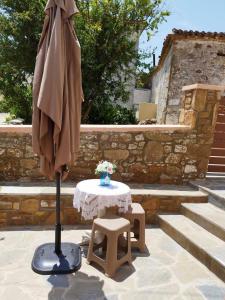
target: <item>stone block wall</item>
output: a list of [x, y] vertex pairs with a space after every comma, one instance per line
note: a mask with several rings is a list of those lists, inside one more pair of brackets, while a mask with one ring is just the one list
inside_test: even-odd
[[[194, 173], [187, 173], [184, 169], [190, 160], [187, 155], [189, 144], [196, 142], [196, 136], [191, 133], [188, 126], [178, 126], [174, 127], [164, 126], [152, 126], [144, 127], [140, 126], [133, 128], [122, 128], [116, 127], [111, 130], [100, 126], [93, 130], [83, 128], [81, 135], [81, 145], [79, 154], [75, 165], [71, 167], [68, 179], [70, 181], [77, 181], [88, 178], [95, 178], [94, 171], [98, 162], [103, 159], [114, 162], [117, 166], [117, 172], [113, 175], [113, 179], [128, 182], [155, 183], [181, 183], [189, 178], [196, 178], [196, 168]], [[31, 147], [31, 133], [5, 132], [0, 134], [0, 181], [44, 181], [47, 179], [39, 173], [39, 158], [33, 155]], [[205, 174], [198, 174], [202, 177]]]
[[[35, 195], [31, 196], [21, 195], [8, 196], [0, 196], [0, 226], [4, 227], [7, 226], [42, 225], [51, 225], [55, 224], [55, 195]], [[72, 207], [72, 196], [64, 195], [61, 198], [61, 219], [63, 223], [68, 225], [82, 223], [79, 213]]]
[[[149, 125], [145, 126], [139, 125], [132, 126], [94, 125], [83, 125], [81, 129], [81, 148], [75, 165], [71, 167], [68, 180], [78, 181], [87, 178], [95, 178], [94, 171], [98, 162], [103, 159], [115, 162], [118, 167], [113, 179], [120, 180], [126, 182], [157, 183], [184, 183], [191, 179], [204, 178], [207, 171], [208, 160], [213, 139], [213, 134], [221, 87], [216, 86], [194, 85], [183, 89], [183, 96], [180, 121], [180, 125]], [[0, 181], [35, 181], [46, 180], [39, 172], [39, 162], [38, 157], [33, 155], [31, 144], [31, 126], [9, 127], [2, 126], [0, 129]]]
[[[77, 161], [71, 169], [68, 179], [70, 181], [78, 181], [83, 179], [95, 177], [94, 170], [99, 160], [104, 159], [116, 162], [118, 169], [113, 179], [129, 182], [154, 183], [184, 183], [191, 179], [203, 178], [206, 174], [219, 102], [221, 95], [221, 88], [217, 86], [193, 85], [183, 88], [183, 92], [180, 119], [180, 125], [114, 126], [87, 125], [81, 127], [81, 146]], [[39, 158], [33, 155], [31, 144], [31, 126], [0, 126], [0, 180], [7, 184], [11, 181], [25, 182], [30, 181], [47, 181], [39, 172]], [[55, 221], [55, 195], [42, 193], [27, 193], [24, 186], [24, 193], [8, 193], [0, 192], [0, 226], [19, 225], [53, 225]], [[132, 201], [141, 203], [145, 210], [147, 223], [157, 224], [157, 213], [162, 212], [178, 212], [182, 202], [207, 202], [207, 196], [203, 194], [196, 198], [180, 196], [146, 194], [141, 192], [132, 195]], [[63, 224], [74, 224], [87, 223], [80, 220], [80, 215], [72, 206], [72, 194], [66, 194], [61, 196], [61, 212]]]
[[[24, 189], [24, 195], [0, 195], [0, 227], [15, 226], [23, 226], [36, 225], [40, 226], [47, 225], [55, 225], [55, 195], [47, 195], [41, 194], [26, 195], [26, 189]], [[189, 202], [194, 203], [203, 203], [207, 201], [207, 196], [205, 195], [195, 197], [176, 195], [161, 195], [143, 194], [141, 189], [139, 194], [132, 194], [132, 201], [135, 202], [141, 203], [146, 213], [146, 223], [151, 224], [157, 224], [157, 214], [162, 212], [171, 213], [178, 213], [181, 207], [181, 203], [185, 203]], [[63, 225], [91, 224], [93, 220], [85, 221], [81, 218], [81, 214], [75, 209], [73, 208], [72, 203], [73, 196], [71, 195], [62, 194], [61, 199], [61, 221]], [[112, 207], [109, 211], [116, 213], [118, 208]]]
[[164, 113], [165, 119], [165, 124], [177, 124], [179, 116], [179, 109], [181, 102], [182, 91], [180, 87], [197, 83], [202, 84], [225, 85], [225, 79], [224, 57], [225, 53], [225, 41], [200, 40], [200, 38], [197, 40], [178, 40], [174, 43], [173, 52], [173, 58], [171, 68], [170, 81], [166, 105], [166, 109]]
[[[151, 102], [153, 102], [157, 104], [157, 123], [160, 124], [165, 124], [164, 117], [165, 119], [164, 112], [166, 108], [169, 86], [171, 78], [170, 76], [171, 72], [171, 68], [173, 55], [173, 48], [172, 46], [170, 50], [167, 55], [167, 56], [164, 61], [161, 68], [155, 72], [152, 76], [151, 83], [150, 88], [151, 86]], [[170, 123], [173, 124], [177, 124], [178, 122], [176, 123]]]
[[161, 65], [153, 75], [151, 80], [152, 84], [152, 101], [158, 104], [157, 121], [161, 124], [179, 124], [179, 109], [181, 102], [182, 91], [181, 87], [197, 83], [202, 84], [225, 85], [225, 70], [224, 66], [225, 54], [225, 39], [209, 38], [202, 36], [195, 37], [191, 36], [185, 37], [179, 38], [174, 38], [171, 42], [171, 47]]

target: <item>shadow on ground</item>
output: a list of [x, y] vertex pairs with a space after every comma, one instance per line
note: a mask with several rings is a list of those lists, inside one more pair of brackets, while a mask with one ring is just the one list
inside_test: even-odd
[[63, 300], [61, 299], [68, 300], [88, 300], [107, 299], [103, 291], [104, 280], [102, 280], [96, 276], [89, 276], [86, 274], [79, 271], [75, 274], [65, 275], [53, 275], [48, 278], [48, 280], [52, 285], [52, 290], [49, 292], [48, 297], [49, 300]]

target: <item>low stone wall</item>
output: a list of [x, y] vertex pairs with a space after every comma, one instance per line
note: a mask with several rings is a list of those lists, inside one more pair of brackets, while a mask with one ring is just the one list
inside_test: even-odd
[[[94, 172], [97, 163], [101, 160], [107, 160], [115, 162], [118, 168], [116, 173], [112, 178], [126, 182], [159, 183], [181, 183], [186, 182], [191, 179], [204, 178], [207, 171], [207, 167], [213, 138], [213, 134], [215, 123], [215, 118], [220, 97], [220, 88], [213, 86], [194, 85], [194, 86], [186, 87], [183, 92], [182, 108], [180, 122], [181, 125], [134, 125], [136, 126], [84, 125], [81, 128], [81, 146], [78, 158], [74, 166], [72, 166], [68, 179], [76, 181], [86, 178], [91, 178], [95, 177]], [[31, 126], [0, 126], [0, 181], [35, 181], [46, 180], [39, 172], [39, 161], [38, 157], [33, 155], [31, 144]]]
[[[116, 174], [112, 177], [117, 180], [147, 183], [180, 183], [198, 177], [204, 177], [206, 166], [202, 167], [202, 162], [203, 156], [206, 160], [209, 154], [205, 149], [200, 150], [197, 145], [197, 138], [196, 133], [191, 132], [189, 127], [181, 126], [172, 127], [166, 126], [150, 126], [130, 128], [126, 128], [116, 127], [110, 130], [107, 126], [92, 128], [88, 126], [82, 127], [81, 138], [81, 146], [78, 158], [74, 166], [72, 166], [68, 179], [76, 181], [81, 179], [94, 177], [94, 170], [98, 162], [103, 159], [115, 162], [118, 168]], [[46, 180], [39, 172], [39, 161], [38, 157], [34, 156], [31, 147], [31, 136], [30, 132], [17, 131], [19, 129], [15, 128], [15, 132], [0, 132], [0, 181], [33, 181]], [[25, 129], [29, 131], [32, 129], [28, 127]], [[196, 146], [199, 150], [196, 152]]]
[[[50, 225], [55, 225], [55, 195], [26, 195], [24, 192], [24, 195], [0, 195], [0, 228], [9, 226]], [[159, 195], [143, 194], [141, 191], [140, 194], [132, 194], [132, 201], [140, 203], [144, 208], [146, 215], [146, 224], [157, 224], [158, 222], [157, 213], [178, 213], [182, 203], [202, 203], [207, 202], [207, 195], [202, 195], [195, 197], [176, 195]], [[77, 212], [78, 211], [72, 207], [72, 195], [62, 195], [61, 200], [61, 222], [65, 225], [89, 224], [93, 221], [85, 221], [81, 218], [81, 214]], [[109, 208], [113, 213], [117, 212], [117, 207]]]

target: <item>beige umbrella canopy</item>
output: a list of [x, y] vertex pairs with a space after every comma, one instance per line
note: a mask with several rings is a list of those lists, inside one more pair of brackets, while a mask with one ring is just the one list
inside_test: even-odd
[[33, 109], [32, 132], [32, 139], [33, 151], [40, 156], [40, 167], [42, 173], [52, 180], [56, 174], [56, 215], [55, 244], [51, 243], [43, 244], [36, 249], [32, 262], [32, 269], [39, 274], [65, 274], [77, 271], [81, 265], [81, 254], [79, 246], [71, 243], [61, 243], [60, 202], [60, 177], [65, 178], [67, 173], [65, 167], [74, 161], [76, 153], [79, 149], [81, 108], [82, 96], [80, 46], [76, 36], [71, 18], [78, 10], [73, 0], [48, 0], [45, 10], [46, 15], [37, 54], [33, 85]]
[[73, 0], [48, 0], [45, 10], [46, 15], [42, 33], [38, 48], [33, 84], [33, 106], [32, 137], [33, 151], [40, 156], [40, 164], [41, 172], [51, 179], [54, 177], [55, 172], [60, 172], [65, 178], [65, 165], [69, 165], [74, 161], [76, 153], [79, 149], [80, 129], [81, 104], [83, 97], [81, 81], [81, 70], [80, 47], [79, 42], [76, 36], [71, 18], [78, 10]]

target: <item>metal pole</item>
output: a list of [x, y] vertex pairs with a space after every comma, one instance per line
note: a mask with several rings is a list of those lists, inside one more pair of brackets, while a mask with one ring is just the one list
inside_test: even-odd
[[60, 253], [61, 255], [61, 231], [60, 214], [60, 197], [61, 179], [61, 174], [58, 172], [56, 172], [56, 217], [55, 234], [55, 253], [59, 255]]
[[155, 59], [155, 53], [153, 53], [153, 66], [154, 68], [156, 64]]

